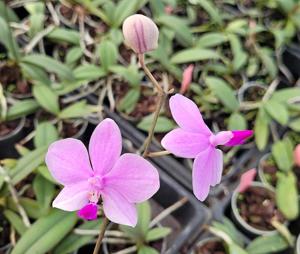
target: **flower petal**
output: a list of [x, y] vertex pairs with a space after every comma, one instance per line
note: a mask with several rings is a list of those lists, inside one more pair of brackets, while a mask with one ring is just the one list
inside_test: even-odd
[[231, 131], [223, 131], [219, 132], [215, 135], [211, 135], [210, 137], [210, 141], [212, 145], [216, 146], [221, 145], [223, 145], [229, 142], [233, 137], [233, 135]]
[[187, 131], [205, 134], [210, 136], [211, 132], [203, 120], [200, 112], [196, 104], [191, 100], [184, 96], [180, 94], [176, 94], [170, 98], [170, 107], [172, 115], [177, 124], [183, 129]]
[[51, 144], [48, 149], [45, 160], [50, 172], [55, 179], [60, 183], [64, 185], [73, 184], [88, 179], [93, 173], [91, 168], [89, 159], [87, 151], [84, 145], [81, 141], [70, 138], [57, 141]]
[[200, 133], [195, 133], [186, 131], [179, 128], [172, 131], [165, 135], [161, 142], [162, 146], [167, 150], [177, 156], [178, 156], [186, 158], [194, 158], [201, 152], [206, 149], [210, 145], [209, 141], [209, 137]]
[[93, 168], [95, 172], [99, 175], [104, 175], [111, 170], [118, 159], [121, 153], [122, 147], [122, 143], [120, 130], [116, 123], [112, 119], [106, 118], [97, 126], [92, 135], [90, 140], [89, 147], [90, 156]]
[[199, 154], [196, 158], [194, 162], [193, 169], [193, 190], [194, 194], [199, 201], [204, 201], [207, 197], [209, 193], [210, 187], [215, 185], [220, 182], [222, 173], [222, 153], [220, 150], [210, 147], [204, 151]]
[[242, 174], [240, 181], [240, 183], [238, 187], [238, 191], [242, 193], [243, 192], [247, 190], [251, 185], [256, 175], [256, 169], [254, 168], [255, 169], [251, 169]]
[[184, 70], [183, 75], [180, 91], [181, 94], [184, 94], [188, 89], [192, 80], [193, 70], [194, 70], [194, 66], [195, 65], [191, 64]]
[[89, 203], [89, 187], [87, 183], [80, 183], [78, 184], [70, 185], [63, 188], [62, 190], [53, 202], [52, 206], [59, 209], [67, 211], [74, 211], [79, 210], [87, 204]]
[[233, 146], [240, 145], [244, 143], [246, 139], [253, 135], [253, 131], [251, 130], [233, 130], [235, 131], [231, 131], [233, 135], [233, 137], [224, 145], [229, 146]]
[[107, 218], [111, 221], [118, 224], [126, 225], [134, 227], [137, 223], [137, 212], [136, 208], [134, 204], [129, 202], [128, 201], [124, 196], [117, 191], [112, 188], [105, 188], [105, 189], [102, 194], [104, 212]]
[[98, 205], [94, 203], [90, 203], [86, 205], [77, 212], [78, 217], [79, 217], [86, 220], [96, 220], [97, 218]]
[[154, 166], [149, 162], [140, 156], [133, 154], [128, 153], [121, 156], [113, 168], [105, 177], [105, 186], [112, 188], [122, 194], [129, 202], [134, 203], [138, 203], [143, 202], [148, 199], [152, 197], [158, 190], [160, 185], [158, 172]]

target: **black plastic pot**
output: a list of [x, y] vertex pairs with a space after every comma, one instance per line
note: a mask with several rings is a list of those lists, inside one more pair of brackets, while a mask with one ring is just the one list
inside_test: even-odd
[[289, 70], [293, 75], [295, 79], [298, 79], [300, 76], [300, 48], [298, 44], [292, 44], [290, 45], [284, 49], [282, 57], [283, 62]]
[[221, 238], [214, 236], [208, 236], [204, 237], [205, 238], [199, 240], [198, 242], [193, 248], [190, 252], [190, 254], [198, 254], [201, 252], [197, 252], [196, 249], [201, 247], [208, 243], [213, 242], [218, 242], [223, 244], [223, 240]]
[[[180, 249], [191, 245], [202, 231], [205, 224], [207, 224], [211, 217], [209, 210], [190, 193], [177, 182], [164, 172], [166, 164], [160, 162], [158, 165], [157, 160], [150, 160], [155, 166], [158, 169], [160, 177], [160, 190], [153, 196], [153, 200], [162, 208], [167, 208], [184, 197], [187, 197], [187, 202], [181, 207], [171, 214], [179, 224], [181, 229], [177, 234], [175, 239], [167, 243], [167, 249], [165, 254], [178, 254]], [[124, 128], [123, 121], [120, 122], [116, 119], [114, 119], [120, 127], [123, 138], [128, 139], [128, 129]], [[133, 149], [127, 146], [125, 141], [124, 143], [125, 151], [130, 151]], [[136, 147], [136, 140], [132, 140], [130, 139], [134, 147]], [[94, 127], [90, 125], [89, 132], [90, 135]], [[107, 116], [112, 118], [109, 114]]]
[[19, 142], [25, 135], [25, 129], [24, 131], [26, 119], [27, 118], [23, 117], [19, 119], [19, 123], [17, 127], [11, 132], [8, 135], [0, 137], [0, 159], [7, 158], [17, 158], [18, 156], [18, 154], [15, 148], [15, 144]]
[[[264, 230], [258, 229], [250, 225], [241, 217], [237, 207], [237, 201], [238, 195], [239, 193], [237, 189], [233, 192], [233, 194], [231, 198], [231, 204], [232, 216], [234, 221], [240, 229], [248, 235], [252, 237], [254, 236], [269, 235], [273, 234], [277, 232], [276, 230]], [[262, 188], [264, 188], [270, 191], [270, 192], [274, 192], [275, 196], [275, 192], [273, 188], [260, 182], [252, 182], [251, 186]]]

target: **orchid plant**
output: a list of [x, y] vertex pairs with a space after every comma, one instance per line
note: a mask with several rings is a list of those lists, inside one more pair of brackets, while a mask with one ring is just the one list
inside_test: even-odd
[[[146, 201], [154, 195], [159, 188], [159, 176], [155, 167], [144, 158], [150, 155], [149, 149], [159, 114], [167, 96], [171, 91], [165, 91], [150, 72], [144, 61], [144, 53], [156, 49], [159, 32], [157, 27], [152, 20], [145, 16], [137, 14], [127, 18], [123, 25], [123, 32], [126, 44], [138, 55], [139, 62], [145, 73], [152, 82], [159, 98], [147, 139], [144, 144], [143, 157], [128, 153], [121, 156], [122, 144], [121, 133], [116, 123], [111, 119], [104, 119], [96, 128], [91, 137], [89, 145], [89, 154], [83, 144], [78, 140], [70, 138], [56, 141], [50, 145], [46, 157], [46, 163], [54, 179], [65, 187], [63, 189], [53, 202], [54, 207], [67, 211], [77, 211], [77, 215], [82, 219], [91, 220], [97, 219], [99, 211], [104, 218], [94, 252], [94, 254], [98, 253], [108, 221], [132, 227], [136, 226], [138, 218], [135, 204]], [[210, 187], [220, 183], [223, 164], [223, 158], [222, 151], [216, 148], [220, 145], [233, 146], [243, 144], [246, 139], [252, 135], [252, 131], [248, 130], [240, 131], [223, 131], [216, 134], [212, 133], [204, 122], [196, 104], [182, 95], [176, 94], [170, 98], [171, 113], [179, 128], [171, 131], [162, 139], [162, 146], [168, 151], [162, 151], [161, 156], [170, 152], [178, 156], [188, 158], [194, 158], [193, 182], [194, 194], [201, 201], [205, 200], [208, 195]], [[182, 86], [183, 92], [191, 81], [193, 66], [190, 66], [185, 72]]]

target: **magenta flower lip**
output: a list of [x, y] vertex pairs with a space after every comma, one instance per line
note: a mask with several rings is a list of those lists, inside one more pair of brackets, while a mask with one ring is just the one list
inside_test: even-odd
[[137, 213], [135, 204], [145, 201], [153, 196], [159, 188], [159, 176], [157, 171], [153, 165], [139, 155], [129, 153], [121, 155], [122, 145], [121, 133], [116, 123], [111, 119], [107, 118], [98, 125], [91, 136], [89, 147], [89, 153], [81, 141], [71, 138], [61, 140], [57, 141], [50, 145], [46, 157], [46, 163], [53, 177], [65, 187], [62, 190], [53, 202], [54, 207], [67, 211], [78, 211], [78, 216], [88, 220], [97, 219], [98, 202], [101, 197], [103, 204], [103, 210], [107, 218], [116, 223], [132, 226], [135, 226], [137, 222]]
[[179, 127], [166, 134], [161, 143], [164, 148], [177, 156], [185, 158], [190, 158], [194, 159], [192, 178], [193, 178], [193, 191], [195, 195], [200, 201], [204, 201], [209, 194], [210, 186], [214, 186], [221, 181], [223, 166], [223, 154], [221, 150], [217, 148], [219, 145], [232, 146], [240, 145], [244, 143], [246, 139], [250, 137], [254, 132], [250, 130], [223, 131], [213, 134], [203, 120], [202, 116], [197, 106], [194, 102], [182, 95], [176, 94], [170, 98], [170, 107], [172, 115]]

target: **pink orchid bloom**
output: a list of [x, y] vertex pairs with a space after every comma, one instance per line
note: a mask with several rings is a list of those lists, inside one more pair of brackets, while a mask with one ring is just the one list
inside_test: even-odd
[[184, 94], [188, 89], [191, 83], [192, 79], [193, 72], [194, 68], [194, 66], [195, 65], [191, 64], [184, 70], [183, 75], [180, 91], [181, 94]]
[[295, 149], [294, 152], [294, 161], [296, 165], [300, 167], [300, 144], [298, 144]]
[[240, 181], [240, 183], [238, 187], [238, 191], [241, 193], [246, 191], [251, 185], [254, 179], [255, 179], [256, 173], [256, 169], [254, 168], [255, 169], [251, 169], [242, 174]]
[[200, 201], [204, 201], [208, 195], [210, 187], [220, 183], [223, 169], [223, 158], [222, 151], [216, 148], [220, 145], [231, 146], [242, 145], [244, 141], [254, 133], [250, 130], [237, 131], [222, 131], [216, 134], [212, 133], [203, 120], [200, 112], [197, 106], [194, 102], [182, 95], [176, 94], [170, 98], [170, 107], [173, 118], [180, 127], [168, 133], [161, 141], [162, 146], [167, 150], [177, 156], [185, 158], [195, 158], [193, 166], [193, 191], [195, 195]]
[[91, 137], [89, 145], [89, 153], [82, 142], [75, 139], [69, 138], [57, 141], [50, 145], [46, 157], [46, 163], [53, 177], [65, 187], [62, 190], [53, 202], [53, 207], [68, 211], [74, 211], [78, 210], [78, 216], [85, 219], [92, 220], [97, 218], [98, 202], [101, 197], [103, 204], [103, 211], [107, 218], [113, 222], [131, 226], [135, 226], [137, 222], [137, 214], [135, 203], [143, 202], [153, 196], [159, 188], [159, 177], [158, 172], [152, 164], [140, 156], [133, 154], [126, 153], [121, 156], [122, 144], [121, 133], [116, 123], [110, 119], [105, 119], [95, 129]]

